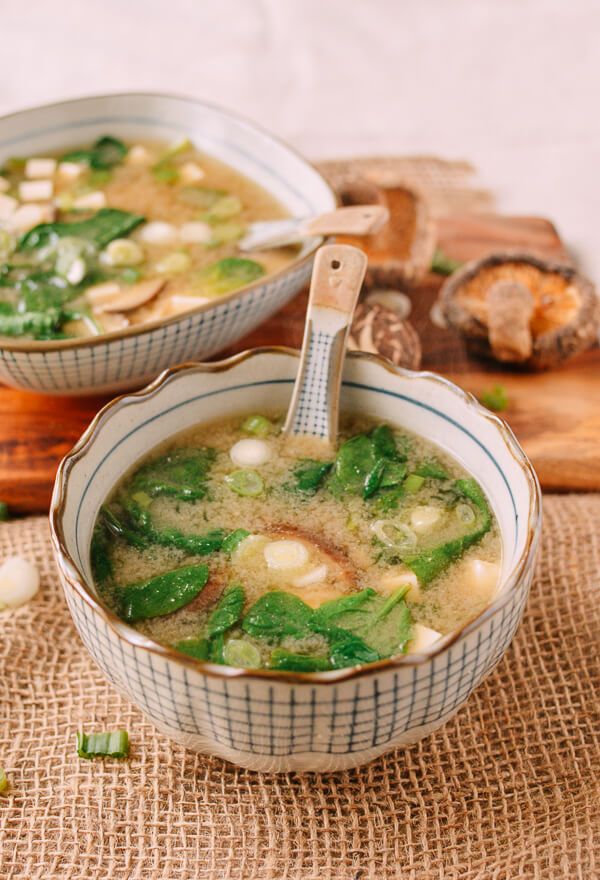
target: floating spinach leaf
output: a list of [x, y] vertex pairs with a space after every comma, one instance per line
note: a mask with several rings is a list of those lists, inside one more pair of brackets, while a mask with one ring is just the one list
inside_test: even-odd
[[59, 309], [79, 293], [78, 289], [70, 285], [61, 277], [52, 272], [41, 271], [32, 273], [17, 283], [17, 287], [21, 294], [23, 307], [27, 311], [46, 311], [50, 309]]
[[474, 505], [478, 512], [478, 521], [475, 528], [470, 532], [462, 536], [410, 557], [404, 559], [405, 564], [416, 574], [421, 584], [426, 585], [436, 578], [452, 563], [462, 556], [466, 550], [481, 540], [491, 527], [492, 522], [491, 515], [485, 496], [476, 481], [472, 479], [460, 479], [453, 484], [453, 489], [457, 497], [466, 499]]
[[[388, 598], [378, 595], [373, 590], [365, 591], [354, 595], [363, 596], [361, 603], [357, 601], [354, 606], [340, 603], [337, 608], [329, 603], [323, 610], [317, 609], [317, 623], [321, 632], [326, 633], [328, 627], [345, 630], [360, 638], [367, 646], [378, 655], [375, 659], [391, 656], [403, 652], [411, 635], [412, 629], [410, 611], [404, 599], [407, 589], [400, 588]], [[372, 662], [372, 660], [358, 660], [354, 662]]]
[[398, 457], [398, 451], [392, 430], [386, 425], [379, 425], [370, 432], [369, 437], [372, 443], [376, 455], [384, 458], [391, 459]]
[[312, 494], [316, 492], [333, 466], [333, 462], [325, 462], [311, 459], [307, 459], [300, 462], [293, 472], [295, 483], [292, 488], [298, 491]]
[[218, 633], [210, 640], [209, 645], [208, 658], [211, 662], [219, 664], [224, 664], [225, 660], [223, 654], [225, 642], [223, 633]]
[[235, 257], [227, 257], [216, 262], [197, 273], [198, 291], [205, 296], [219, 296], [227, 294], [256, 280], [265, 274], [265, 270], [262, 265], [252, 260]]
[[191, 637], [179, 641], [174, 644], [175, 649], [198, 660], [207, 660], [209, 655], [209, 641], [205, 638]]
[[208, 619], [206, 633], [209, 638], [224, 632], [229, 629], [237, 623], [241, 617], [245, 599], [245, 595], [243, 587], [238, 584], [234, 584], [226, 589]]
[[83, 239], [94, 244], [96, 248], [100, 250], [110, 243], [113, 239], [124, 237], [145, 220], [143, 216], [112, 208], [103, 208], [90, 218], [81, 221], [48, 223], [38, 225], [21, 237], [18, 246], [18, 251], [25, 252], [44, 247], [51, 243], [56, 239], [68, 236]]
[[329, 628], [325, 634], [329, 643], [329, 657], [332, 668], [337, 669], [374, 662], [380, 659], [379, 652], [367, 644], [365, 640], [355, 633], [343, 628]]
[[135, 622], [172, 613], [190, 603], [201, 591], [207, 583], [209, 574], [208, 566], [201, 564], [182, 567], [139, 583], [135, 583], [122, 588], [119, 592], [121, 615], [126, 622]]
[[98, 139], [90, 149], [84, 149], [72, 151], [61, 157], [61, 161], [70, 162], [85, 163], [91, 168], [97, 170], [104, 170], [109, 169], [121, 163], [129, 150], [124, 143], [115, 137], [109, 136], [103, 136]]
[[319, 656], [296, 653], [281, 648], [277, 648], [272, 651], [269, 660], [269, 668], [284, 671], [307, 672], [317, 672], [330, 670], [332, 666], [328, 658]]
[[291, 594], [280, 591], [272, 591], [265, 594], [258, 599], [247, 612], [242, 623], [242, 629], [252, 636], [266, 638], [281, 638], [285, 636], [303, 636], [309, 632], [313, 615], [312, 609], [299, 598]]
[[196, 449], [176, 449], [145, 465], [138, 469], [131, 479], [128, 488], [132, 492], [144, 492], [152, 497], [167, 496], [182, 501], [190, 501], [202, 498], [206, 495], [208, 474], [216, 456], [215, 450], [207, 447]]
[[440, 463], [435, 458], [431, 458], [422, 462], [416, 467], [414, 472], [419, 476], [426, 478], [431, 478], [439, 480], [446, 480], [450, 478], [450, 476]]
[[104, 584], [112, 579], [113, 575], [113, 568], [110, 550], [109, 536], [104, 521], [100, 520], [95, 527], [92, 537], [90, 552], [90, 556], [93, 575], [96, 582], [100, 585]]
[[37, 339], [48, 338], [55, 338], [59, 335], [61, 326], [65, 320], [65, 316], [61, 309], [51, 308], [46, 311], [33, 311], [9, 314], [0, 314], [0, 336], [9, 336], [13, 337], [25, 335], [30, 335]]
[[221, 549], [224, 552], [230, 554], [234, 552], [243, 540], [250, 535], [250, 531], [240, 528], [231, 532], [223, 541]]
[[340, 598], [328, 601], [320, 605], [314, 612], [314, 620], [318, 627], [322, 628], [331, 623], [342, 614], [355, 611], [371, 598], [375, 597], [377, 594], [372, 588], [367, 588], [361, 591], [342, 596]]
[[406, 472], [405, 457], [404, 453], [398, 449], [393, 433], [387, 425], [380, 425], [368, 433], [355, 435], [340, 445], [334, 464], [332, 477], [329, 482], [329, 487], [334, 494], [362, 494], [364, 498], [370, 498], [381, 490], [394, 487], [402, 481]]

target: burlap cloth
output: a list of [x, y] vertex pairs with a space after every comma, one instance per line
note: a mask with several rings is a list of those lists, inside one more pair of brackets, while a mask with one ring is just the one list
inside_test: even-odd
[[[275, 880], [384, 880], [388, 878], [592, 878], [600, 876], [600, 496], [546, 496], [542, 560], [522, 627], [505, 658], [448, 725], [416, 746], [390, 754], [359, 770], [327, 775], [258, 775], [212, 758], [189, 753], [165, 739], [105, 681], [84, 650], [73, 627], [55, 573], [46, 521], [38, 517], [0, 527], [0, 557], [17, 551], [36, 561], [42, 574], [42, 592], [28, 607], [0, 615], [0, 761], [12, 780], [11, 794], [0, 800], [0, 878], [9, 878], [95, 878]], [[75, 747], [76, 729], [109, 729], [127, 727], [132, 738], [131, 758], [124, 762], [79, 760]]]

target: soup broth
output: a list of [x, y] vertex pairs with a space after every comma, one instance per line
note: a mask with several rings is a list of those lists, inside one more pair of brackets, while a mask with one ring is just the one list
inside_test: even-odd
[[195, 657], [235, 666], [317, 671], [356, 665], [411, 651], [420, 651], [478, 614], [492, 599], [499, 581], [501, 549], [498, 527], [481, 488], [453, 459], [422, 438], [362, 416], [343, 417], [337, 454], [322, 459], [320, 447], [309, 441], [291, 452], [280, 437], [281, 416], [260, 414], [206, 423], [155, 451], [118, 486], [97, 518], [92, 548], [94, 576], [103, 599], [119, 615], [153, 639]]
[[236, 246], [251, 222], [288, 216], [281, 205], [265, 189], [219, 161], [195, 149], [188, 140], [171, 146], [154, 143], [127, 144], [108, 135], [93, 143], [55, 157], [10, 159], [0, 170], [0, 335], [47, 339], [97, 335], [173, 316], [205, 304], [285, 267], [297, 254], [296, 247], [261, 251], [257, 259], [247, 259]]

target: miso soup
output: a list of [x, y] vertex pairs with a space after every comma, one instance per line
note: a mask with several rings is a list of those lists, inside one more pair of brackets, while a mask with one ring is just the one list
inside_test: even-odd
[[107, 605], [139, 631], [194, 658], [235, 666], [300, 671], [321, 671], [352, 666], [426, 648], [479, 613], [491, 601], [499, 582], [501, 546], [497, 524], [481, 487], [459, 464], [431, 443], [398, 428], [363, 417], [343, 417], [337, 453], [322, 458], [321, 447], [307, 440], [305, 449], [291, 453], [282, 441], [280, 415], [251, 414], [202, 425], [155, 451], [119, 484], [99, 514], [91, 546], [95, 582]]
[[297, 254], [295, 247], [260, 252], [256, 259], [247, 259], [236, 246], [250, 222], [287, 216], [285, 211], [269, 192], [233, 169], [199, 151], [187, 140], [171, 145], [152, 143], [126, 143], [108, 134], [95, 142], [62, 152], [57, 156], [11, 158], [0, 167], [0, 335], [44, 340], [97, 335], [177, 315], [224, 296], [286, 266]]

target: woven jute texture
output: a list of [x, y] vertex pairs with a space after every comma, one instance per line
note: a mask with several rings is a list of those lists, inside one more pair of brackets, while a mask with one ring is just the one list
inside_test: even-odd
[[[11, 779], [11, 793], [0, 801], [0, 878], [133, 879], [255, 880], [386, 880], [390, 878], [541, 878], [598, 878], [600, 872], [600, 498], [596, 496], [546, 497], [542, 559], [522, 627], [505, 658], [448, 725], [412, 748], [395, 752], [359, 770], [327, 775], [262, 775], [238, 769], [217, 759], [188, 753], [165, 739], [106, 682], [86, 654], [71, 624], [52, 563], [47, 525], [41, 518], [1, 526], [0, 557], [17, 551], [35, 561], [42, 572], [42, 591], [27, 607], [0, 615], [0, 761]], [[127, 762], [78, 760], [75, 748], [76, 730], [128, 728], [133, 750]]]

